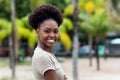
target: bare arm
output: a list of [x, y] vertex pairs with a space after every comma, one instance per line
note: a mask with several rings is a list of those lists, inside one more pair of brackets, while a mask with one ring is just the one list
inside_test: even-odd
[[55, 71], [53, 70], [50, 70], [46, 71], [44, 75], [46, 80], [58, 80], [58, 77]]

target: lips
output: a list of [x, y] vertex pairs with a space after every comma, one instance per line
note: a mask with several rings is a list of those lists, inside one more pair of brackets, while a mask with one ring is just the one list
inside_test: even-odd
[[55, 40], [51, 39], [50, 39], [46, 41], [50, 43], [55, 43]]

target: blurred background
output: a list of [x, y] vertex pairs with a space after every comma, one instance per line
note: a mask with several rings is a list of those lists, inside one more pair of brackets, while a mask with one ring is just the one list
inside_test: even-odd
[[[120, 64], [120, 1], [118, 0], [78, 0], [78, 15], [74, 15], [74, 2], [77, 0], [23, 0], [0, 0], [0, 80], [13, 80], [13, 76], [15, 80], [35, 80], [32, 72], [31, 65], [31, 60], [33, 53], [35, 46], [36, 48], [37, 42], [37, 37], [35, 32], [30, 26], [28, 23], [28, 16], [32, 10], [39, 6], [43, 4], [49, 3], [54, 5], [58, 7], [62, 12], [63, 14], [64, 20], [62, 24], [59, 29], [60, 35], [59, 39], [55, 45], [53, 49], [53, 51], [55, 55], [65, 71], [65, 72], [70, 78], [70, 80], [74, 80], [73, 77], [73, 70], [72, 66], [74, 65], [72, 62], [73, 57], [72, 56], [74, 48], [73, 49], [74, 35], [74, 29], [76, 28], [74, 25], [74, 16], [77, 16], [78, 32], [77, 31], [78, 37], [78, 44], [76, 44], [78, 50], [76, 54], [77, 54], [78, 58], [78, 80], [107, 80], [105, 79], [112, 80], [120, 80], [120, 68], [119, 70]], [[69, 64], [69, 69], [68, 67]]]

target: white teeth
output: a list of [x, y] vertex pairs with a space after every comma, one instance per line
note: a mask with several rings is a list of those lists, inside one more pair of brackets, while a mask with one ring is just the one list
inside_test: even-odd
[[48, 42], [54, 42], [54, 40], [48, 40]]

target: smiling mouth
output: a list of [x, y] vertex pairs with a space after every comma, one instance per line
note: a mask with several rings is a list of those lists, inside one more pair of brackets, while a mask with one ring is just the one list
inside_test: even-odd
[[52, 40], [47, 40], [47, 42], [51, 43], [55, 43], [55, 40], [50, 39]]

